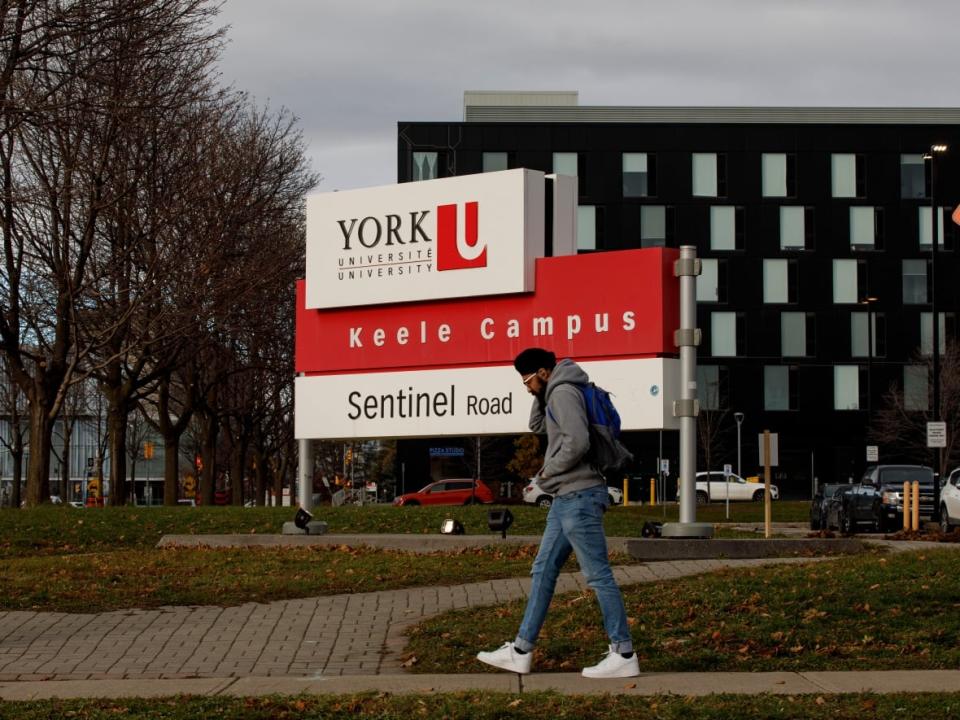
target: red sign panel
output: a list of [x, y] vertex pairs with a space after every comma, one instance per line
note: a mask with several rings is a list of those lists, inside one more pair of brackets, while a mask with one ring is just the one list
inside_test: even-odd
[[677, 250], [654, 248], [537, 259], [535, 293], [325, 310], [305, 309], [305, 282], [297, 283], [296, 372], [316, 374], [507, 364], [524, 348], [538, 346], [549, 348], [559, 356], [581, 360], [626, 357], [655, 357], [679, 352], [673, 342], [673, 332], [679, 325], [679, 283], [672, 273]]

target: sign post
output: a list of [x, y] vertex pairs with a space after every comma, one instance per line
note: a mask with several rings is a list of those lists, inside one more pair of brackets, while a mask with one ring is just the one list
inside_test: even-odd
[[732, 473], [732, 466], [729, 464], [725, 464], [723, 470], [726, 492], [726, 519], [730, 520], [730, 504], [729, 506], [730, 498], [729, 488], [730, 482], [730, 477]]
[[765, 538], [771, 538], [771, 524], [772, 514], [770, 484], [771, 486], [771, 474], [770, 467], [778, 465], [778, 434], [772, 433], [767, 429], [760, 436], [761, 463], [764, 468], [764, 514]]

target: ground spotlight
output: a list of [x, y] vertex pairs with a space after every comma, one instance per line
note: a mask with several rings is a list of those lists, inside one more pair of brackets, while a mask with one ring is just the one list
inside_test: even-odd
[[643, 538], [657, 538], [661, 537], [663, 523], [657, 522], [651, 522], [647, 521], [642, 527], [641, 534]]
[[461, 522], [452, 518], [447, 518], [442, 522], [440, 533], [448, 535], [461, 535], [465, 534], [465, 529]]
[[501, 510], [492, 510], [488, 511], [488, 526], [490, 530], [494, 532], [499, 531], [502, 533], [502, 538], [506, 539], [507, 530], [512, 524], [514, 519], [512, 514], [509, 509], [503, 509]]
[[309, 534], [308, 524], [313, 518], [312, 514], [303, 508], [299, 508], [295, 516], [294, 521], [295, 526], [300, 529]]

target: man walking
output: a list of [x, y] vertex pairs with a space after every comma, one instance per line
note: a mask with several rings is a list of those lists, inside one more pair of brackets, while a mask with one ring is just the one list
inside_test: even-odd
[[523, 674], [530, 673], [532, 652], [546, 615], [560, 571], [572, 551], [576, 556], [588, 584], [596, 594], [610, 641], [609, 652], [601, 662], [582, 671], [584, 678], [621, 678], [639, 675], [638, 661], [634, 652], [621, 593], [610, 568], [602, 520], [608, 501], [606, 482], [587, 458], [590, 447], [589, 423], [583, 394], [580, 388], [590, 382], [587, 374], [573, 361], [565, 359], [557, 363], [555, 354], [542, 348], [528, 348], [515, 357], [514, 365], [528, 391], [535, 397], [531, 411], [529, 426], [534, 433], [546, 432], [548, 439], [544, 465], [537, 480], [542, 489], [555, 494], [537, 556], [532, 567], [532, 584], [523, 618], [516, 638], [494, 651], [477, 653], [478, 660], [496, 667]]

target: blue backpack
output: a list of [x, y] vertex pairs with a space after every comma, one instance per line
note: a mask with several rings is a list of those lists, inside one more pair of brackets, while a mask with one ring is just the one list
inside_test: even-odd
[[[585, 385], [573, 383], [583, 394], [586, 410], [590, 440], [590, 448], [588, 455], [589, 462], [606, 480], [617, 479], [634, 457], [622, 444], [619, 440], [621, 429], [621, 418], [613, 403], [609, 392], [591, 382]], [[556, 420], [547, 408], [552, 420]]]

